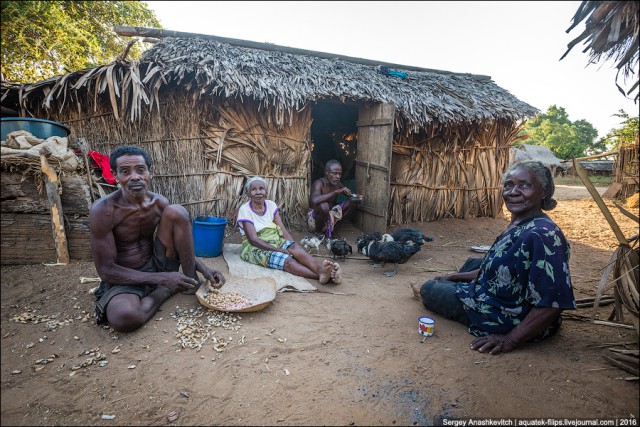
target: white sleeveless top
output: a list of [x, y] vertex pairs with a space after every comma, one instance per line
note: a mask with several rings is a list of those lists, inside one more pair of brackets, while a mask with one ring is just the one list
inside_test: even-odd
[[241, 234], [243, 237], [245, 234], [243, 227], [243, 222], [248, 222], [253, 224], [257, 232], [258, 232], [267, 227], [271, 227], [275, 225], [273, 221], [279, 209], [275, 202], [269, 200], [265, 200], [265, 204], [266, 208], [264, 213], [262, 215], [258, 215], [251, 207], [251, 200], [241, 206], [238, 211], [237, 223]]

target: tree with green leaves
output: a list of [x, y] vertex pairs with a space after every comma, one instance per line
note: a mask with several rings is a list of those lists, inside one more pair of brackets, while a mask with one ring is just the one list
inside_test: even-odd
[[545, 113], [540, 114], [528, 121], [525, 125], [523, 132], [528, 135], [528, 139], [522, 140], [523, 144], [548, 146], [555, 156], [562, 159], [568, 159], [580, 157], [604, 151], [595, 141], [597, 137], [597, 131], [587, 120], [570, 121], [564, 108], [552, 104]]
[[603, 139], [607, 146], [611, 150], [615, 150], [622, 146], [630, 144], [637, 144], [639, 139], [639, 116], [630, 117], [624, 110], [618, 110], [620, 111], [612, 116], [621, 118], [620, 127], [610, 130]]
[[[111, 62], [124, 53], [130, 40], [118, 36], [112, 29], [117, 25], [141, 26], [161, 28], [154, 12], [150, 10], [145, 2], [136, 1], [4, 1], [0, 3], [2, 24], [1, 41], [1, 71], [4, 80], [23, 83], [33, 82], [69, 72], [93, 67]], [[129, 58], [139, 58], [143, 48], [138, 42], [132, 46], [128, 53]]]

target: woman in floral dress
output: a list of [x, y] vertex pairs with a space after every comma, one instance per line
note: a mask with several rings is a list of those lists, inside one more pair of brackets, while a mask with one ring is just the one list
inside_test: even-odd
[[557, 203], [552, 197], [555, 189], [550, 170], [537, 160], [513, 164], [506, 172], [503, 179], [503, 200], [511, 215], [509, 226], [496, 240], [483, 259], [469, 259], [459, 272], [434, 278], [421, 285], [412, 283], [413, 292], [428, 310], [467, 325], [471, 334], [477, 337], [470, 344], [471, 349], [492, 354], [508, 352], [529, 341], [538, 341], [554, 335], [561, 326], [561, 311], [576, 308], [569, 270], [570, 246], [561, 230], [543, 211], [554, 209]]

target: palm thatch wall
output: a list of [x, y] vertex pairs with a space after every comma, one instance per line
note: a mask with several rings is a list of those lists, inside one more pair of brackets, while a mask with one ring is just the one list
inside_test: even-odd
[[108, 154], [117, 146], [129, 144], [145, 147], [155, 160], [153, 189], [186, 207], [192, 215], [205, 214], [234, 219], [237, 208], [246, 200], [241, 188], [248, 175], [264, 175], [270, 183], [270, 197], [282, 207], [285, 219], [293, 226], [300, 225], [307, 207], [311, 149], [310, 132], [314, 103], [325, 100], [361, 105], [385, 103], [396, 107], [388, 224], [433, 220], [444, 217], [497, 216], [501, 210], [500, 178], [509, 161], [509, 150], [524, 120], [539, 112], [495, 84], [489, 77], [407, 67], [407, 80], [379, 74], [376, 67], [343, 58], [329, 59], [239, 46], [197, 38], [166, 38], [147, 51], [140, 61], [120, 61], [26, 85], [2, 83], [2, 105], [19, 110], [20, 114], [62, 122], [72, 129], [72, 139], [87, 141], [90, 149]]
[[635, 143], [622, 145], [618, 150], [618, 155], [614, 163], [614, 183], [618, 183], [622, 186], [615, 197], [624, 200], [638, 193], [640, 181], [639, 152], [640, 147], [636, 139]]
[[[294, 227], [300, 226], [306, 210], [308, 196], [310, 108], [305, 109], [290, 117], [285, 127], [275, 124], [273, 107], [261, 112], [251, 99], [244, 102], [234, 99], [215, 99], [194, 101], [186, 93], [173, 90], [164, 94], [155, 111], [136, 122], [116, 118], [107, 104], [99, 103], [90, 117], [84, 115], [85, 108], [79, 109], [70, 108], [48, 115], [51, 120], [68, 123], [78, 138], [88, 141], [92, 150], [109, 153], [119, 146], [128, 144], [137, 145], [147, 150], [154, 160], [152, 189], [163, 194], [172, 202], [184, 205], [192, 216], [212, 215], [228, 218], [230, 226], [235, 225], [237, 210], [247, 199], [242, 190], [246, 177], [257, 175], [265, 177], [269, 185], [269, 197], [281, 206], [287, 220]], [[41, 117], [48, 111], [40, 111]]]
[[440, 218], [497, 217], [502, 210], [501, 187], [502, 172], [508, 167], [510, 145], [518, 139], [516, 135], [520, 128], [511, 123], [498, 120], [485, 127], [471, 126], [461, 127], [429, 126], [425, 132], [394, 140], [391, 179], [390, 224], [400, 224], [415, 221], [432, 221]]

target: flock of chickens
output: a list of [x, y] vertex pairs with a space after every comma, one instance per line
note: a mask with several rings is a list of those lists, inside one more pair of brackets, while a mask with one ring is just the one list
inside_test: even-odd
[[[420, 250], [425, 243], [434, 240], [418, 230], [411, 228], [401, 228], [390, 234], [382, 234], [378, 232], [365, 233], [355, 239], [357, 252], [369, 258], [375, 267], [383, 267], [388, 263], [393, 263], [394, 267], [393, 271], [382, 273], [389, 277], [397, 275], [397, 265], [405, 263]], [[305, 236], [300, 243], [310, 252], [314, 247], [317, 254], [321, 246], [325, 246], [333, 255], [333, 259], [339, 258], [344, 261], [348, 255], [353, 253], [353, 248], [344, 238], [328, 239], [311, 236]]]

